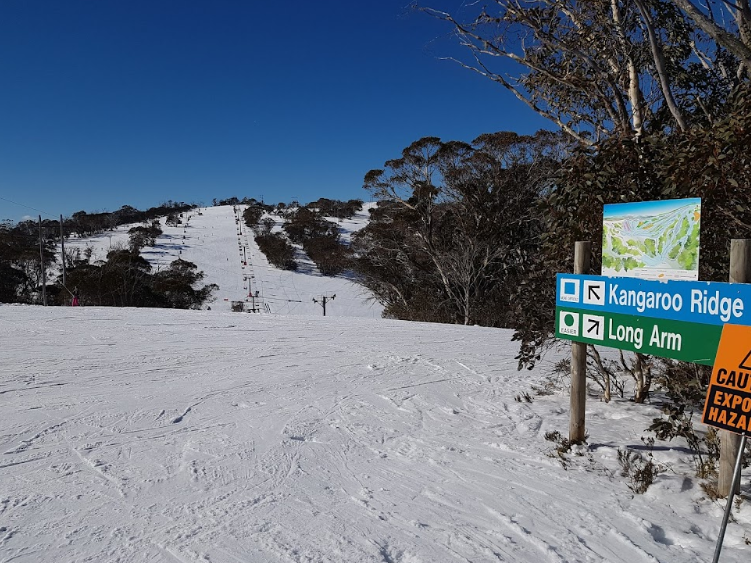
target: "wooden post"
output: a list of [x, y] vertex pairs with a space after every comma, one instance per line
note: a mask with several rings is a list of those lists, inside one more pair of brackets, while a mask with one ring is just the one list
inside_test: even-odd
[[[734, 476], [735, 463], [738, 456], [741, 440], [741, 435], [720, 429], [720, 464], [718, 482], [718, 492], [720, 496], [726, 497], [730, 494]], [[729, 283], [751, 283], [751, 239], [734, 239], [731, 242]], [[735, 493], [740, 494], [740, 481], [736, 485]]]
[[[587, 343], [572, 342], [570, 414], [569, 441], [574, 444], [582, 443], [585, 439], [586, 430], [585, 421], [586, 393], [586, 373]], [[577, 241], [575, 245], [574, 274], [588, 274], [590, 269], [591, 253], [591, 241]]]

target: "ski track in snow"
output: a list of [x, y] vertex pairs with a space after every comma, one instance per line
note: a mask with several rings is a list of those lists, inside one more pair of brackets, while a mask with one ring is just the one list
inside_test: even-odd
[[[566, 427], [565, 397], [539, 397], [532, 404], [513, 401], [540, 372], [517, 372], [509, 332], [488, 329], [351, 319], [301, 319], [216, 312], [81, 308], [0, 307], [5, 360], [0, 368], [0, 391], [15, 390], [2, 396], [4, 419], [0, 439], [0, 561], [399, 562], [690, 562], [711, 557], [722, 508], [705, 504], [704, 514], [665, 499], [681, 490], [682, 478], [666, 476], [664, 497], [631, 495], [615, 469], [587, 471], [575, 463], [567, 472], [547, 454], [546, 430]], [[630, 420], [632, 404], [596, 409], [589, 426], [591, 435], [612, 430], [613, 419]], [[737, 526], [727, 539], [722, 561], [748, 560]], [[110, 346], [89, 345], [95, 338], [106, 339]], [[623, 427], [638, 434], [642, 422]], [[748, 526], [748, 508], [738, 516]]]

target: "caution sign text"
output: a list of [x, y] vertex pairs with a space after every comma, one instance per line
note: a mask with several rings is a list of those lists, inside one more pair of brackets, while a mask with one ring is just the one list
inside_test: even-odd
[[751, 433], [751, 327], [736, 325], [724, 325], [722, 334], [706, 399], [702, 422], [708, 425], [741, 434]]

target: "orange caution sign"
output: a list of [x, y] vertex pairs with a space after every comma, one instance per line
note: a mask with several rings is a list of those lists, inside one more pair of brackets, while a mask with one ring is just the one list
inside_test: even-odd
[[708, 425], [740, 434], [751, 434], [751, 326], [744, 326], [725, 324], [723, 329], [706, 398], [702, 422]]

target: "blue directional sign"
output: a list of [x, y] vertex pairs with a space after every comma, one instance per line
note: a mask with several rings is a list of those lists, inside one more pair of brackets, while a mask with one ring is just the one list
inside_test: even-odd
[[751, 326], [751, 284], [734, 284], [718, 282], [669, 281], [656, 281], [631, 278], [614, 278], [598, 276], [567, 274], [557, 274], [556, 306], [576, 309], [715, 325], [733, 324]]

